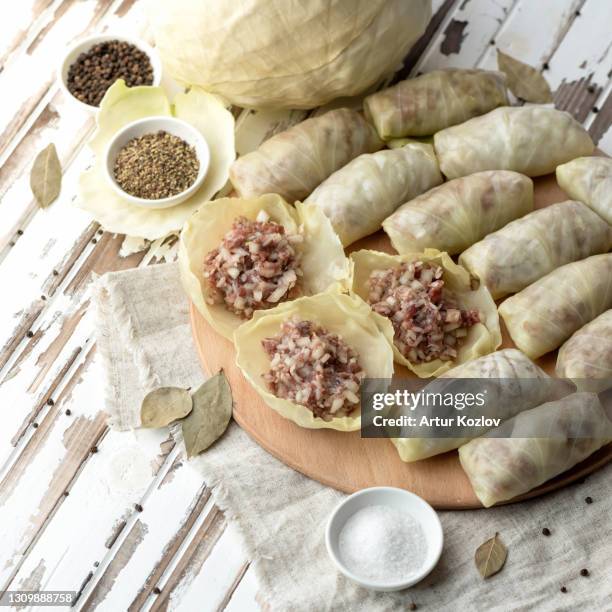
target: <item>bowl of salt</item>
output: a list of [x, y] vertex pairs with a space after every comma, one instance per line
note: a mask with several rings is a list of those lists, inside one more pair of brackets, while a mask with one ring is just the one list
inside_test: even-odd
[[429, 574], [439, 560], [443, 546], [443, 535], [441, 523], [434, 509], [420, 497], [403, 489], [388, 487], [375, 487], [362, 490], [344, 499], [331, 514], [326, 529], [326, 545], [330, 557], [340, 572], [356, 583], [368, 589], [379, 591], [398, 591], [416, 584]]

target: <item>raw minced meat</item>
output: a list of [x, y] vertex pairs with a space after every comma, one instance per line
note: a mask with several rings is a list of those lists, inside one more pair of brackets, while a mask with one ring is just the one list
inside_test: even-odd
[[417, 261], [384, 270], [376, 270], [371, 273], [367, 283], [369, 303], [374, 311], [390, 319], [394, 329], [394, 343], [402, 355], [413, 364], [427, 362], [437, 359], [448, 361], [456, 359], [458, 347], [461, 341], [468, 333], [468, 328], [480, 321], [479, 311], [475, 310], [464, 310], [457, 306], [452, 293], [444, 287], [443, 268], [434, 264]]
[[265, 211], [261, 211], [254, 222], [242, 216], [236, 219], [218, 247], [207, 254], [204, 263], [204, 276], [207, 280], [211, 290], [206, 299], [211, 304], [224, 303], [227, 309], [245, 319], [250, 318], [255, 310], [271, 308], [281, 301], [297, 297], [299, 281], [301, 274], [299, 245], [302, 241], [301, 234], [288, 234], [283, 226], [271, 220]]
[[270, 369], [263, 377], [270, 391], [275, 395], [305, 406], [311, 410], [314, 416], [327, 420], [348, 415], [356, 409], [359, 404], [359, 390], [361, 381], [366, 375], [360, 365], [358, 353], [350, 348], [339, 335], [331, 333], [324, 328], [310, 321], [294, 317], [282, 323], [279, 335], [262, 340], [263, 347], [271, 360]]

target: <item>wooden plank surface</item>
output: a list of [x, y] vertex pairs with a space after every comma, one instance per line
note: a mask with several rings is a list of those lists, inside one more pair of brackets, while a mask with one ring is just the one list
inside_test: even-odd
[[[155, 243], [125, 259], [120, 256], [125, 239], [100, 232], [88, 216], [72, 206], [78, 175], [91, 159], [83, 146], [94, 128], [90, 115], [75, 110], [55, 86], [54, 72], [60, 52], [79, 35], [107, 30], [134, 33], [142, 31], [142, 3], [129, 0], [24, 0], [14, 3], [0, 22], [0, 195], [0, 283], [7, 288], [0, 301], [0, 405], [3, 417], [0, 439], [0, 588], [68, 588], [80, 591], [79, 605], [99, 609], [256, 610], [256, 582], [248, 561], [224, 519], [206, 498], [206, 488], [181, 462], [164, 432], [115, 433], [105, 429], [100, 368], [96, 357], [89, 300], [92, 273], [144, 265], [175, 256], [174, 248]], [[434, 0], [434, 21], [407, 61], [404, 76], [437, 67], [491, 65], [495, 45], [530, 63], [545, 65], [559, 105], [578, 114], [605, 151], [612, 152], [610, 48], [606, 24], [610, 24], [609, 0]], [[46, 211], [37, 210], [29, 191], [28, 174], [34, 155], [49, 142], [55, 142], [65, 171], [61, 198]], [[261, 131], [263, 136], [297, 117], [277, 117]]]

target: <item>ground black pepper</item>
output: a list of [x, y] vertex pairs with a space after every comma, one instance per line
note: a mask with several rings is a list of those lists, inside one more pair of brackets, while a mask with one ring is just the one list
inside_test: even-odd
[[78, 100], [93, 106], [98, 106], [109, 87], [119, 79], [124, 79], [127, 86], [153, 85], [153, 68], [147, 54], [132, 44], [117, 40], [111, 40], [96, 44], [88, 51], [79, 55], [68, 71], [67, 80], [67, 88]]
[[120, 150], [116, 158], [113, 170], [116, 181], [125, 192], [136, 197], [148, 199], [161, 199], [176, 195], [184, 191], [194, 183], [199, 170], [199, 162], [194, 147], [178, 137], [165, 131], [159, 131], [132, 139]]

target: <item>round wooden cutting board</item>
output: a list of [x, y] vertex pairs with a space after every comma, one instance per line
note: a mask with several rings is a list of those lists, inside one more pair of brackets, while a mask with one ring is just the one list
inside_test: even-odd
[[[232, 343], [212, 330], [212, 329], [192, 304], [191, 317], [194, 338], [201, 362], [206, 372], [211, 375], [223, 368], [230, 383], [235, 404], [234, 419], [263, 448], [292, 468], [324, 484], [348, 493], [370, 486], [394, 486], [404, 488], [417, 494], [439, 509], [468, 509], [482, 507], [460, 465], [456, 451], [410, 464], [402, 462], [390, 441], [383, 439], [361, 439], [360, 432], [344, 433], [327, 429], [312, 430], [302, 428], [287, 420], [268, 407], [245, 379], [235, 364], [235, 354]], [[528, 499], [555, 490], [584, 477], [612, 460], [612, 443], [572, 469], [512, 502]], [[535, 179], [535, 206], [539, 208], [568, 198], [558, 186], [553, 175]], [[368, 248], [393, 252], [387, 237], [381, 232], [353, 244], [349, 251]], [[538, 365], [553, 375], [556, 352], [539, 359]], [[396, 366], [396, 376], [412, 376], [407, 370]], [[504, 347], [514, 346], [504, 330]]]

